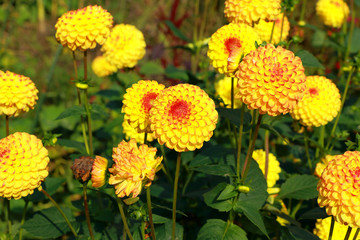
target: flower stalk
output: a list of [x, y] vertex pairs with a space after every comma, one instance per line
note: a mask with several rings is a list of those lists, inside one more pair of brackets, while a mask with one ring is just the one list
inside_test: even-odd
[[172, 217], [172, 240], [175, 240], [176, 221], [176, 207], [177, 197], [178, 185], [179, 177], [181, 162], [181, 152], [178, 152], [177, 158], [176, 169], [174, 184], [173, 199]]
[[120, 212], [121, 216], [124, 226], [124, 228], [130, 240], [133, 240], [133, 237], [130, 231], [124, 211], [122, 204], [122, 202], [120, 198], [117, 198], [118, 207]]

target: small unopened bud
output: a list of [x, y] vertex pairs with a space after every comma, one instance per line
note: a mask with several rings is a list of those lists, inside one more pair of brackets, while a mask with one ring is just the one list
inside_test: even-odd
[[306, 25], [306, 22], [303, 20], [299, 21], [298, 20], [298, 25], [302, 27]]
[[93, 163], [94, 161], [95, 160], [88, 156], [82, 156], [81, 158], [75, 159], [73, 164], [71, 167], [71, 168], [76, 179], [81, 180], [79, 181], [85, 182], [90, 179], [90, 175], [92, 168]]
[[88, 84], [80, 82], [78, 82], [74, 85], [79, 89], [86, 89], [90, 86]]
[[241, 186], [237, 186], [239, 187], [237, 188], [239, 192], [244, 193], [248, 193], [250, 191], [250, 187], [243, 185], [239, 185]]

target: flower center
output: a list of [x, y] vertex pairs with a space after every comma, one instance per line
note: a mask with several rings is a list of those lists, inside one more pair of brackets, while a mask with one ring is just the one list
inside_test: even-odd
[[282, 69], [284, 68], [282, 68], [280, 63], [275, 63], [272, 69], [270, 69], [271, 74], [271, 78], [273, 82], [283, 77], [284, 70]]
[[188, 114], [189, 110], [189, 105], [186, 101], [182, 100], [177, 100], [171, 105], [169, 113], [173, 118], [181, 119], [184, 118]]
[[157, 98], [158, 94], [159, 93], [150, 92], [146, 94], [145, 94], [142, 99], [142, 105], [146, 113], [150, 113], [149, 112], [152, 107], [153, 101]]
[[355, 182], [356, 182], [360, 181], [360, 168], [358, 167], [353, 170], [350, 170], [350, 174], [351, 174]]
[[228, 38], [225, 42], [225, 44], [224, 44], [228, 53], [231, 54], [231, 52], [237, 49], [240, 49], [242, 45], [241, 46], [241, 41], [239, 39], [235, 38]]
[[310, 95], [313, 96], [318, 95], [318, 90], [315, 88], [310, 88], [309, 91]]

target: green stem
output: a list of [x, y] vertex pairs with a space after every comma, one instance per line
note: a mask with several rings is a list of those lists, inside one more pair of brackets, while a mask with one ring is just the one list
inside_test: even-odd
[[284, 21], [286, 13], [286, 9], [285, 7], [284, 12], [282, 18], [281, 28], [280, 37], [280, 43], [282, 41], [283, 29], [284, 25]]
[[176, 170], [174, 183], [173, 200], [172, 217], [172, 240], [175, 240], [176, 221], [176, 205], [177, 199], [178, 183], [180, 170], [181, 156], [181, 152], [178, 152], [176, 167]]
[[274, 21], [273, 24], [270, 37], [269, 43], [271, 43], [273, 38], [274, 31], [276, 23], [276, 21]]
[[306, 7], [307, 0], [303, 0], [301, 11], [300, 16], [300, 21], [304, 21], [304, 19]]
[[6, 137], [9, 136], [9, 116], [7, 115], [5, 116], [6, 122]]
[[312, 173], [312, 163], [309, 152], [308, 134], [308, 132], [305, 126], [304, 137], [304, 142], [306, 155], [309, 167], [310, 173]]
[[90, 217], [88, 204], [87, 191], [87, 183], [84, 183], [83, 186], [83, 194], [84, 200], [83, 198], [84, 203], [84, 207], [85, 211], [86, 220], [89, 232], [91, 239], [93, 240], [95, 239], [94, 236], [92, 228], [91, 223]]
[[89, 139], [89, 152], [90, 156], [93, 156], [94, 152], [93, 151], [93, 141], [92, 128], [92, 124], [91, 113], [89, 104], [88, 99], [88, 94], [87, 89], [84, 89], [84, 104], [87, 116], [88, 131]]
[[[324, 146], [324, 141], [325, 129], [325, 125], [323, 125], [322, 127], [321, 125], [320, 131], [320, 135], [318, 141], [319, 147], [320, 145], [323, 150]], [[315, 157], [316, 161], [317, 159], [322, 157], [323, 153], [320, 156], [320, 148], [316, 148]]]
[[352, 40], [353, 36], [355, 21], [355, 14], [354, 1], [352, 0], [350, 0], [350, 4], [351, 18], [350, 28], [349, 32], [349, 36], [345, 53], [344, 60], [346, 63], [349, 56]]
[[152, 212], [151, 199], [150, 188], [149, 186], [146, 190], [147, 198], [147, 203], [149, 218], [149, 220], [151, 228], [151, 235], [153, 240], [156, 240], [155, 231], [153, 220]]
[[346, 233], [344, 240], [348, 240], [350, 236], [352, 230], [353, 229], [349, 226]]
[[360, 228], [357, 228], [357, 229], [353, 238], [353, 240], [357, 240], [358, 234], [359, 236]]
[[328, 240], [332, 240], [332, 238], [335, 222], [333, 215], [331, 218], [331, 223], [329, 233]]
[[242, 172], [242, 182], [245, 182], [246, 177], [249, 170], [252, 157], [253, 149], [254, 151], [255, 144], [258, 134], [258, 133], [260, 126], [262, 118], [262, 115], [259, 115], [256, 127], [254, 132], [253, 137], [250, 142], [249, 145], [250, 147], [247, 153], [245, 160], [244, 166]]
[[22, 227], [25, 221], [26, 213], [27, 208], [29, 204], [29, 201], [27, 200], [25, 200], [25, 204], [22, 215], [21, 222], [21, 226], [19, 230], [19, 240], [22, 240], [22, 229], [23, 231]]
[[165, 167], [162, 168], [164, 172], [167, 177], [170, 184], [173, 185], [173, 179], [169, 170], [168, 164], [166, 156], [165, 150], [163, 145], [160, 145], [160, 149], [163, 157], [163, 162], [164, 162], [163, 166]]
[[352, 68], [349, 73], [346, 83], [343, 95], [342, 96], [341, 104], [339, 112], [337, 116], [330, 134], [328, 138], [326, 147], [325, 148], [325, 153], [329, 150], [330, 144], [332, 141], [333, 140], [335, 131], [343, 108], [347, 94], [350, 83], [351, 78], [356, 68], [352, 67]]
[[270, 133], [269, 135], [269, 130], [266, 130], [265, 133], [265, 169], [264, 174], [266, 182], [267, 180], [269, 165], [269, 137]]
[[75, 80], [78, 80], [78, 75], [77, 64], [76, 60], [75, 51], [72, 51], [73, 61], [74, 70], [75, 74]]
[[240, 178], [240, 169], [241, 151], [242, 140], [243, 130], [244, 115], [245, 109], [245, 104], [242, 104], [241, 111], [240, 121], [239, 132], [239, 136], [237, 150], [237, 176], [239, 180]]
[[139, 231], [141, 231], [141, 235], [143, 240], [145, 240], [145, 222], [143, 219], [141, 222], [141, 228], [140, 226], [141, 230]]
[[294, 220], [296, 215], [296, 214], [300, 208], [303, 202], [303, 200], [300, 200], [296, 206], [294, 208], [291, 213], [291, 216]]
[[65, 214], [55, 200], [43, 189], [41, 191], [52, 203], [56, 208], [58, 211], [62, 216], [66, 222], [73, 234], [75, 238], [78, 238], [78, 236], [76, 232], [71, 224], [69, 220], [66, 216]]
[[124, 226], [126, 232], [130, 240], [133, 240], [133, 237], [128, 226], [127, 221], [122, 205], [121, 199], [119, 198], [117, 198], [117, 201], [121, 216]]
[[236, 78], [232, 77], [231, 78], [231, 109], [234, 109], [234, 79]]
[[10, 200], [9, 199], [5, 199], [5, 204], [6, 208], [4, 212], [5, 212], [5, 219], [7, 223], [8, 232], [11, 237], [12, 231], [12, 225], [10, 216], [11, 216], [10, 204]]

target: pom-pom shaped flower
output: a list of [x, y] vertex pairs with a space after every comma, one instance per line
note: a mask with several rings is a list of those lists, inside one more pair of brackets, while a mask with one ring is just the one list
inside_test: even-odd
[[233, 76], [233, 72], [238, 68], [241, 58], [256, 48], [255, 46], [255, 42], [261, 43], [261, 41], [258, 35], [254, 29], [247, 25], [243, 24], [233, 24], [231, 23], [220, 28], [212, 35], [208, 44], [208, 50], [207, 54], [213, 67], [220, 73], [225, 74], [229, 76]]
[[[276, 44], [282, 41], [286, 40], [290, 30], [290, 24], [287, 17], [282, 14], [279, 14], [275, 21], [275, 24], [272, 38], [271, 43]], [[254, 28], [259, 35], [262, 41], [270, 42], [271, 35], [274, 23], [274, 21], [268, 22], [270, 21], [260, 20], [259, 23], [254, 26]], [[284, 24], [282, 24], [283, 20], [284, 18]], [[283, 25], [283, 30], [282, 28]]]
[[[279, 174], [281, 170], [279, 162], [276, 158], [272, 153], [269, 153], [268, 158], [269, 156], [268, 169], [267, 180], [267, 184], [269, 188], [274, 186], [276, 182], [279, 178]], [[261, 149], [257, 150], [254, 150], [252, 156], [253, 159], [258, 163], [259, 167], [263, 173], [264, 175], [265, 173], [266, 153]]]
[[235, 97], [239, 98], [243, 103], [247, 104], [249, 109], [259, 109], [260, 114], [267, 114], [271, 116], [275, 116], [288, 113], [297, 103], [303, 96], [306, 87], [305, 82], [306, 78], [304, 72], [304, 68], [300, 58], [295, 56], [292, 52], [279, 46], [276, 49], [271, 43], [264, 47], [260, 47], [247, 55], [242, 61], [236, 74], [238, 81], [238, 87], [239, 91]]
[[[122, 127], [123, 129], [123, 133], [125, 134], [125, 138], [126, 140], [135, 139], [137, 143], [144, 144], [145, 137], [145, 133], [144, 132], [140, 133], [127, 122], [129, 121], [123, 121]], [[150, 142], [154, 140], [155, 138], [154, 133], [148, 133], [147, 136], [147, 141]]]
[[150, 111], [150, 115], [151, 129], [154, 133], [160, 144], [165, 144], [169, 149], [174, 149], [178, 152], [191, 151], [202, 147], [204, 141], [209, 141], [213, 134], [218, 118], [218, 114], [215, 109], [215, 105], [212, 99], [208, 96], [206, 92], [201, 89], [197, 86], [189, 84], [177, 84], [179, 85], [172, 86], [162, 91], [153, 103], [153, 107]]
[[351, 227], [360, 228], [360, 156], [360, 152], [356, 151], [348, 151], [341, 155], [336, 155], [333, 160], [329, 162], [327, 167], [324, 170], [319, 181], [317, 188], [319, 193], [318, 198], [318, 203], [320, 207], [325, 207], [328, 215], [334, 216], [335, 220], [340, 223]]
[[106, 172], [108, 164], [108, 160], [105, 158], [100, 156], [96, 156], [93, 163], [91, 172], [91, 176], [92, 186], [96, 188], [100, 188], [101, 187], [105, 184], [106, 178]]
[[0, 114], [4, 114], [10, 116], [18, 116], [22, 112], [26, 112], [30, 110], [28, 109], [33, 109], [35, 104], [38, 97], [37, 95], [38, 91], [35, 85], [30, 78], [14, 73], [8, 71], [4, 72], [0, 70]]
[[139, 82], [134, 84], [129, 88], [126, 91], [123, 97], [123, 103], [122, 112], [125, 113], [124, 121], [128, 121], [131, 127], [135, 128], [139, 132], [151, 132], [149, 118], [149, 114], [152, 107], [154, 101], [162, 90], [166, 87], [154, 80], [140, 80]]
[[242, 23], [246, 23], [250, 25], [254, 22], [256, 22], [261, 19], [270, 21], [275, 20], [276, 16], [280, 14], [281, 8], [281, 0], [226, 0], [225, 3], [224, 13], [229, 22]]
[[307, 76], [306, 79], [306, 84], [307, 88], [303, 97], [298, 103], [290, 112], [291, 116], [296, 120], [299, 120], [302, 125], [307, 126], [313, 126], [318, 127], [324, 125], [333, 120], [337, 115], [340, 109], [341, 103], [341, 97], [338, 89], [334, 83], [329, 79], [322, 76]]
[[115, 26], [112, 30], [110, 35], [101, 49], [105, 57], [111, 64], [115, 66], [119, 69], [126, 68], [131, 68], [135, 66], [139, 60], [143, 58], [146, 52], [146, 44], [142, 32], [132, 25], [124, 24], [120, 24]]
[[336, 28], [340, 28], [349, 15], [349, 8], [345, 1], [341, 0], [319, 0], [316, 5], [316, 11], [317, 15], [321, 18], [325, 25], [331, 27]]
[[[226, 106], [227, 104], [227, 108], [231, 108], [231, 84], [232, 78], [230, 77], [224, 77], [224, 78], [215, 83], [215, 88], [216, 92], [218, 95], [223, 101]], [[242, 104], [238, 99], [234, 99], [234, 108], [240, 108]], [[237, 82], [235, 79], [234, 82], [234, 90], [236, 87]]]
[[326, 155], [325, 157], [320, 160], [321, 161], [317, 163], [315, 168], [314, 175], [320, 178], [322, 173], [330, 161], [334, 159], [335, 156], [333, 155]]
[[33, 193], [35, 188], [41, 190], [41, 184], [48, 175], [48, 170], [47, 166], [49, 162], [48, 151], [43, 145], [40, 139], [33, 135], [23, 132], [17, 132], [0, 140], [0, 196], [10, 199], [19, 199]]
[[[313, 233], [317, 236], [322, 240], [328, 240], [330, 229], [331, 221], [331, 217], [326, 217], [328, 218], [321, 219], [317, 219]], [[344, 239], [348, 229], [348, 226], [343, 225], [335, 221], [334, 227], [332, 235], [332, 239]], [[354, 235], [355, 235], [355, 231], [353, 231], [350, 235], [349, 239], [353, 239]]]
[[56, 32], [56, 38], [63, 46], [67, 46], [70, 50], [74, 51], [77, 49], [84, 51], [95, 48], [97, 43], [98, 44], [102, 45], [110, 34], [110, 30], [113, 24], [113, 19], [112, 15], [100, 6], [95, 5], [93, 6], [88, 6], [84, 8], [64, 13], [58, 20], [55, 26]]
[[94, 73], [99, 77], [105, 77], [110, 75], [116, 72], [117, 70], [117, 68], [113, 65], [108, 62], [104, 56], [97, 56], [93, 61], [91, 66]]
[[143, 185], [147, 187], [150, 186], [155, 176], [156, 171], [162, 160], [162, 157], [155, 157], [157, 148], [151, 148], [146, 145], [140, 145], [138, 148], [136, 140], [132, 139], [128, 142], [123, 141], [115, 148], [113, 148], [113, 154], [112, 156], [115, 163], [109, 170], [111, 174], [109, 180], [109, 184], [114, 185], [116, 195], [121, 198], [127, 196], [131, 196], [133, 198], [137, 197], [140, 193]]

